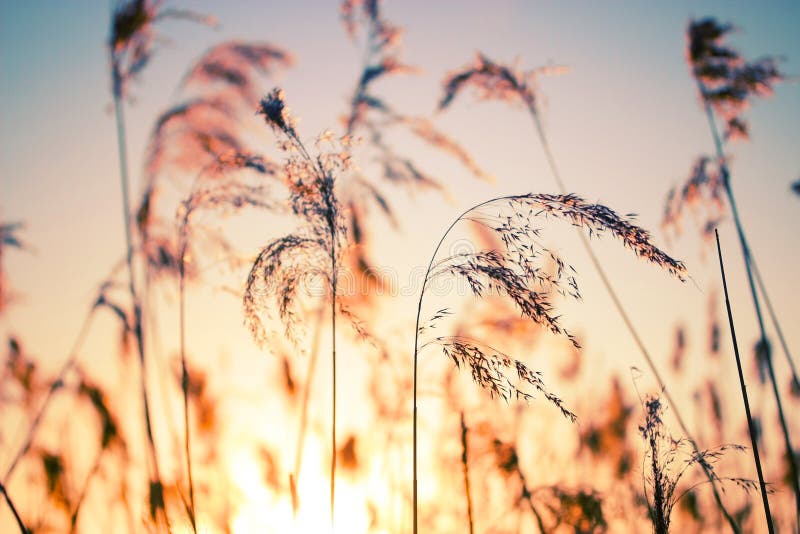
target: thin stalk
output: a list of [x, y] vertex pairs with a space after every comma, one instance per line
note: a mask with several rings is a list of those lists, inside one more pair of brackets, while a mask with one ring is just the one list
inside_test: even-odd
[[435, 258], [444, 241], [456, 224], [468, 213], [490, 203], [506, 199], [514, 198], [514, 196], [505, 196], [488, 200], [469, 208], [460, 214], [449, 226], [439, 240], [433, 252], [424, 276], [416, 313], [413, 360], [413, 417], [412, 421], [413, 431], [413, 458], [412, 462], [413, 480], [412, 504], [413, 508], [413, 534], [418, 534], [418, 482], [417, 478], [418, 468], [417, 456], [418, 452], [417, 436], [418, 430], [418, 410], [417, 401], [418, 379], [419, 328], [421, 315], [422, 304], [427, 284]]
[[189, 387], [190, 381], [186, 353], [186, 318], [185, 307], [186, 303], [185, 286], [185, 259], [188, 237], [188, 229], [189, 207], [187, 204], [180, 231], [181, 243], [179, 258], [179, 307], [180, 353], [182, 373], [181, 382], [183, 397], [184, 442], [189, 495], [188, 513], [193, 533], [197, 534], [193, 476], [191, 457], [191, 444], [189, 413]]
[[735, 331], [734, 324], [727, 286], [718, 232], [715, 228], [715, 234], [726, 305], [735, 357], [742, 395], [756, 468], [757, 472], [768, 530], [770, 534], [774, 534], [774, 527], [772, 522], [766, 486], [764, 479], [758, 448], [756, 431], [752, 420], [749, 402], [745, 384]]
[[[688, 427], [680, 413], [678, 405], [671, 396], [654, 361], [621, 301], [615, 289], [585, 235], [579, 231], [580, 240], [614, 305], [660, 388], [664, 397], [672, 407], [672, 411], [681, 429], [684, 436], [688, 439], [696, 453], [700, 452], [696, 442], [689, 431]], [[527, 102], [528, 109], [534, 123], [540, 142], [551, 172], [562, 194], [566, 194], [567, 190], [554, 157], [545, 131], [533, 102]], [[703, 471], [711, 484], [714, 497], [717, 505], [725, 517], [733, 532], [737, 534], [742, 533], [740, 528], [723, 503], [713, 475], [706, 466], [702, 465]]]
[[526, 501], [532, 514], [533, 514], [540, 532], [540, 534], [545, 534], [547, 530], [544, 524], [543, 518], [535, 506], [533, 493], [536, 491], [528, 487], [526, 476], [522, 471], [519, 463], [516, 463], [515, 468], [516, 473], [520, 480], [521, 490], [521, 499]]
[[[336, 237], [337, 224], [335, 207], [336, 201], [333, 181], [331, 177], [331, 189], [322, 200], [326, 203], [327, 214], [326, 219], [331, 240], [330, 251], [331, 315], [331, 328], [332, 346], [331, 350], [332, 372], [332, 401], [331, 406], [332, 414], [331, 437], [331, 465], [330, 488], [330, 514], [331, 526], [333, 530], [335, 515], [335, 480], [337, 451], [336, 442], [336, 370], [337, 366], [336, 355], [336, 288], [337, 282]], [[328, 176], [320, 160], [312, 158], [302, 142], [293, 130], [287, 129], [285, 133], [294, 143], [304, 158], [315, 167], [321, 179]]]
[[[753, 273], [751, 251], [744, 230], [730, 183], [730, 174], [723, 150], [722, 143], [714, 118], [711, 106], [706, 101], [705, 108], [711, 132], [713, 136], [724, 187], [732, 213], [744, 260], [749, 287], [758, 324], [761, 344], [765, 349], [765, 359], [779, 418], [795, 499], [795, 519], [800, 523], [800, 481], [798, 481], [798, 469], [790, 436], [772, 360], [771, 350], [768, 344], [760, 302]], [[705, 94], [703, 86], [699, 84], [701, 94]]]
[[77, 532], [77, 522], [79, 514], [88, 492], [91, 481], [99, 472], [103, 455], [105, 451], [102, 447], [97, 454], [76, 502], [70, 518], [70, 534]]
[[[768, 295], [766, 288], [755, 263], [755, 259], [745, 238], [744, 232], [735, 203], [730, 185], [730, 173], [723, 147], [722, 139], [718, 130], [711, 106], [706, 101], [704, 105], [707, 118], [714, 142], [717, 157], [723, 177], [723, 181], [731, 206], [740, 240], [746, 260], [746, 265], [748, 272], [748, 278], [755, 277], [767, 306], [770, 318], [777, 333], [790, 368], [794, 385], [800, 389], [800, 380], [781, 328]], [[757, 310], [759, 322], [763, 324], [760, 307], [755, 289], [750, 289], [754, 296], [754, 305]], [[698, 81], [698, 87], [701, 95], [705, 95], [705, 86]], [[747, 248], [746, 255], [744, 252]]]
[[461, 440], [462, 450], [461, 458], [466, 500], [469, 529], [469, 534], [474, 534], [474, 528], [473, 511], [469, 476], [468, 459], [468, 427], [466, 426], [464, 413], [462, 410], [460, 414]]
[[19, 463], [25, 455], [29, 451], [42, 420], [47, 409], [54, 396], [55, 392], [62, 387], [67, 374], [74, 366], [77, 359], [78, 352], [82, 346], [89, 331], [89, 329], [96, 307], [92, 306], [88, 313], [85, 317], [78, 334], [69, 353], [67, 360], [61, 368], [56, 378], [51, 384], [36, 414], [29, 427], [22, 445], [13, 458], [3, 477], [2, 485], [8, 485], [14, 472]]
[[0, 492], [3, 496], [13, 515], [21, 533], [22, 534], [29, 534], [31, 531], [26, 528], [25, 525], [4, 485], [0, 482]]
[[330, 256], [331, 262], [331, 324], [332, 346], [332, 415], [331, 438], [332, 447], [331, 466], [330, 494], [331, 508], [331, 526], [334, 527], [334, 519], [335, 511], [334, 507], [335, 497], [335, 480], [337, 451], [336, 442], [336, 335], [336, 288], [337, 280], [335, 248], [336, 239], [335, 230], [335, 221], [330, 220], [331, 246], [331, 252]]
[[144, 336], [142, 324], [142, 312], [138, 294], [136, 288], [135, 273], [133, 267], [133, 259], [134, 251], [130, 218], [130, 202], [125, 124], [122, 97], [122, 76], [119, 71], [112, 51], [113, 96], [116, 122], [123, 218], [126, 244], [126, 258], [128, 274], [128, 286], [133, 308], [133, 329], [135, 336], [140, 365], [140, 382], [146, 431], [147, 446], [150, 458], [150, 465], [154, 479], [150, 481], [151, 492], [155, 483], [162, 502], [157, 503], [162, 510], [167, 530], [172, 531], [163, 501], [163, 489], [152, 427], [151, 414], [148, 397]]
[[773, 307], [754, 257], [750, 254], [750, 262], [756, 282], [759, 288], [772, 323], [791, 370], [793, 383], [795, 388], [800, 392], [800, 381], [798, 378], [798, 373], [794, 361], [791, 356], [783, 331], [777, 319], [777, 316]]

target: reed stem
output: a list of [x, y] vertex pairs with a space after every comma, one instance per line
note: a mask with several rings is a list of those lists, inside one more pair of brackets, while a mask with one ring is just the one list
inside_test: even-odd
[[466, 500], [469, 530], [469, 534], [474, 534], [474, 524], [471, 491], [469, 476], [468, 449], [468, 427], [466, 426], [464, 413], [462, 410], [460, 414], [461, 440], [462, 451], [461, 458]]
[[188, 513], [193, 533], [197, 534], [193, 476], [191, 457], [191, 444], [189, 412], [189, 392], [190, 380], [186, 352], [186, 301], [185, 280], [186, 276], [185, 267], [185, 257], [187, 248], [189, 216], [189, 207], [187, 204], [180, 230], [179, 273], [179, 316], [181, 373], [181, 384], [183, 400], [184, 444], [189, 494]]
[[27, 529], [18, 511], [6, 489], [5, 485], [0, 482], [0, 492], [3, 496], [13, 515], [21, 533], [22, 534], [29, 534], [31, 531]]
[[[760, 343], [765, 349], [765, 359], [778, 414], [789, 470], [791, 484], [795, 497], [795, 520], [800, 524], [800, 481], [798, 481], [798, 470], [793, 448], [774, 369], [771, 350], [769, 346], [753, 271], [751, 250], [745, 235], [743, 226], [730, 183], [730, 174], [723, 149], [721, 137], [717, 128], [712, 109], [709, 103], [705, 101], [705, 109], [709, 125], [715, 145], [716, 153], [722, 177], [723, 184], [733, 217], [745, 265], [748, 283], [759, 328]], [[705, 89], [702, 83], [698, 81], [698, 86], [701, 94], [705, 94]]]
[[[678, 405], [671, 396], [653, 358], [648, 350], [621, 301], [605, 270], [593, 250], [587, 238], [582, 232], [578, 231], [581, 242], [613, 303], [657, 383], [665, 398], [672, 407], [676, 419], [684, 435], [688, 439], [696, 453], [700, 452], [696, 442], [689, 431], [688, 427], [680, 413]], [[551, 172], [561, 193], [566, 195], [567, 191], [562, 178], [543, 126], [534, 102], [527, 102], [529, 112], [532, 118], [546, 159]], [[732, 530], [736, 534], [742, 533], [740, 528], [723, 503], [713, 475], [706, 466], [702, 465], [703, 470], [711, 485], [716, 504], [725, 517]]]
[[760, 487], [761, 495], [769, 533], [774, 534], [774, 527], [772, 521], [766, 487], [759, 455], [756, 431], [752, 420], [748, 396], [746, 389], [735, 331], [731, 306], [729, 298], [718, 232], [715, 228], [715, 235], [725, 298], [726, 305], [735, 357], [742, 395], [748, 426], [755, 463]]
[[[130, 201], [125, 123], [122, 96], [122, 75], [119, 70], [112, 52], [113, 97], [116, 122], [120, 180], [122, 197], [122, 206], [126, 248], [126, 259], [128, 274], [128, 287], [133, 309], [133, 328], [140, 365], [140, 383], [144, 414], [147, 445], [154, 480], [149, 483], [151, 494], [151, 505], [156, 504], [162, 511], [168, 531], [172, 531], [170, 525], [163, 500], [163, 484], [161, 479], [152, 425], [147, 386], [147, 375], [141, 305], [137, 291], [133, 263], [134, 250], [130, 217]], [[152, 503], [154, 485], [157, 492], [159, 501]]]

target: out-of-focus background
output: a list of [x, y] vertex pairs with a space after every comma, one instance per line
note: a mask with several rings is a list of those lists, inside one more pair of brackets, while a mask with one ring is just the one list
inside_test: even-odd
[[[446, 74], [473, 62], [476, 52], [523, 70], [564, 65], [565, 73], [541, 76], [536, 87], [540, 116], [568, 191], [636, 218], [664, 251], [687, 264], [685, 284], [637, 258], [610, 237], [591, 243], [701, 449], [731, 442], [749, 446], [714, 246], [697, 231], [701, 215], [687, 212], [680, 235], [661, 226], [668, 190], [685, 182], [698, 155], [714, 155], [714, 143], [685, 55], [687, 23], [708, 15], [736, 26], [727, 41], [747, 58], [776, 55], [789, 79], [746, 111], [751, 139], [727, 144], [732, 185], [748, 238], [789, 347], [800, 351], [798, 328], [800, 198], [790, 187], [800, 176], [800, 93], [794, 77], [800, 70], [800, 6], [793, 3], [699, 2], [582, 4], [386, 1], [380, 16], [403, 29], [400, 59], [418, 71], [378, 80], [372, 90], [406, 116], [425, 117], [462, 146], [495, 181], [478, 180], [462, 163], [401, 130], [385, 134], [388, 142], [443, 185], [443, 191], [384, 185], [397, 224], [392, 224], [373, 207], [365, 216], [372, 265], [392, 281], [384, 294], [357, 306], [381, 342], [377, 347], [354, 340], [345, 323], [339, 353], [339, 442], [341, 453], [337, 509], [338, 532], [405, 532], [410, 530], [410, 379], [415, 313], [423, 271], [442, 232], [466, 207], [496, 195], [558, 192], [530, 117], [522, 106], [461, 96], [445, 111], [436, 111]], [[27, 393], [10, 379], [0, 395], [0, 465], [4, 473], [24, 439], [49, 383], [67, 359], [100, 284], [125, 255], [117, 144], [107, 44], [112, 5], [84, 2], [3, 2], [0, 12], [0, 223], [24, 223], [16, 232], [24, 248], [5, 247], [1, 259], [9, 300], [0, 317], [0, 334], [32, 361], [42, 390]], [[475, 532], [539, 532], [536, 514], [522, 506], [519, 487], [539, 488], [545, 524], [569, 503], [565, 491], [606, 495], [603, 520], [612, 531], [649, 528], [643, 486], [645, 448], [636, 428], [645, 420], [641, 399], [659, 388], [572, 228], [548, 219], [540, 239], [574, 265], [583, 299], [554, 299], [563, 323], [582, 342], [579, 354], [557, 337], [531, 329], [488, 337], [544, 374], [545, 382], [579, 418], [572, 425], [541, 399], [519, 407], [481, 393], [463, 368], [458, 376], [433, 348], [421, 355], [421, 517], [426, 531], [465, 532], [459, 411], [470, 426]], [[288, 215], [249, 210], [226, 217], [204, 213], [201, 226], [224, 234], [228, 245], [191, 259], [198, 273], [187, 286], [186, 334], [191, 365], [205, 381], [195, 399], [197, 503], [201, 532], [317, 532], [327, 528], [330, 388], [329, 331], [318, 335], [319, 358], [309, 387], [308, 365], [318, 312], [309, 304], [300, 348], [274, 341], [259, 350], [244, 326], [241, 299], [248, 265], [261, 246], [297, 225]], [[129, 87], [125, 107], [133, 203], [138, 204], [148, 182], [145, 158], [158, 115], [188, 98], [180, 83], [190, 66], [210, 47], [227, 40], [268, 42], [293, 54], [295, 63], [259, 78], [261, 95], [281, 86], [302, 139], [310, 141], [327, 129], [341, 135], [365, 56], [363, 32], [347, 37], [338, 1], [256, 2], [187, 2], [169, 4], [216, 17], [215, 28], [180, 20], [159, 21], [153, 57]], [[105, 312], [94, 318], [77, 352], [81, 378], [101, 387], [125, 438], [124, 451], [96, 455], [98, 426], [81, 397], [58, 391], [26, 458], [6, 488], [35, 532], [69, 530], [71, 514], [80, 501], [79, 532], [156, 531], [147, 509], [146, 462], [135, 350], [120, 346], [119, 318]], [[145, 302], [150, 385], [169, 513], [176, 531], [188, 532], [179, 372], [177, 280], [168, 276], [149, 281]], [[728, 212], [718, 225], [751, 403], [760, 423], [766, 475], [774, 483], [773, 512], [783, 532], [796, 527], [792, 493], [770, 384], [760, 379], [754, 348], [759, 335], [735, 228]], [[485, 310], [455, 284], [426, 303], [428, 314], [448, 304], [454, 312], [440, 328], [456, 331], [481, 314], [519, 316], [512, 307]], [[698, 531], [726, 528], [705, 484], [677, 504], [674, 522]], [[798, 395], [772, 327], [768, 325], [777, 376], [796, 449]], [[750, 532], [765, 528], [757, 490], [745, 494], [733, 484], [723, 496]], [[160, 178], [172, 188], [162, 206], [165, 228], [176, 231], [175, 210], [197, 171], [167, 169]], [[294, 520], [289, 476], [295, 468], [306, 386], [310, 388], [303, 467], [295, 493], [301, 503]], [[274, 133], [256, 119], [254, 106], [245, 135], [253, 147], [280, 161]], [[728, 453], [719, 466], [721, 476], [756, 478], [749, 451]], [[379, 184], [383, 169], [366, 148], [354, 152], [354, 165]], [[473, 228], [458, 227], [444, 248], [477, 247]], [[503, 471], [502, 454], [512, 455], [527, 477]], [[682, 434], [668, 406], [663, 422], [676, 439]], [[0, 506], [0, 531], [15, 529], [11, 513]], [[704, 479], [699, 469], [680, 483], [687, 486]], [[630, 463], [620, 475], [619, 457], [631, 449]], [[581, 531], [562, 518], [557, 528]]]

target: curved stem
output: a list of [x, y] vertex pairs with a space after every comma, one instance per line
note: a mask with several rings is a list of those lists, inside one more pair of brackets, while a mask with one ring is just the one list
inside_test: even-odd
[[186, 276], [185, 269], [185, 258], [188, 242], [189, 205], [186, 205], [184, 214], [179, 231], [180, 240], [179, 261], [179, 314], [180, 348], [181, 367], [182, 373], [181, 382], [183, 401], [184, 443], [189, 492], [189, 498], [188, 513], [193, 533], [197, 534], [193, 476], [191, 457], [191, 444], [189, 413], [189, 392], [190, 380], [186, 352], [186, 319], [185, 306], [186, 302], [185, 281]]
[[449, 226], [439, 240], [433, 252], [424, 276], [416, 313], [413, 361], [413, 417], [412, 421], [413, 431], [413, 459], [412, 463], [413, 475], [413, 491], [412, 495], [413, 517], [413, 534], [418, 534], [418, 484], [417, 477], [418, 469], [417, 465], [418, 447], [417, 443], [418, 423], [417, 391], [418, 377], [419, 328], [423, 300], [427, 283], [436, 257], [441, 246], [452, 229], [469, 213], [485, 205], [502, 200], [507, 200], [518, 198], [517, 194], [489, 199], [469, 208], [461, 213]]
[[[662, 391], [663, 395], [672, 407], [673, 412], [682, 432], [692, 445], [696, 453], [700, 451], [679, 410], [678, 405], [670, 394], [652, 356], [645, 346], [643, 341], [621, 301], [604, 268], [591, 247], [590, 243], [583, 233], [578, 231], [581, 242], [613, 303], [635, 343]], [[561, 176], [544, 129], [534, 103], [530, 102], [527, 107], [532, 118], [545, 156], [552, 174], [562, 194], [567, 194], [566, 187]], [[714, 498], [718, 507], [722, 512], [734, 533], [739, 534], [741, 530], [735, 520], [730, 514], [721, 499], [719, 491], [711, 472], [703, 464], [703, 470], [712, 486]]]

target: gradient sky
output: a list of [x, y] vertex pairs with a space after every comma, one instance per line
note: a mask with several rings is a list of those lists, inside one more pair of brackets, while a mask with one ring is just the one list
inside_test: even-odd
[[[730, 40], [748, 58], [769, 54], [784, 57], [783, 70], [795, 78], [800, 74], [800, 2], [566, 2], [386, 1], [386, 18], [406, 29], [403, 59], [422, 68], [421, 74], [381, 81], [379, 91], [409, 114], [428, 115], [434, 110], [445, 73], [470, 62], [478, 49], [496, 60], [532, 67], [550, 63], [569, 66], [569, 74], [541, 80], [542, 116], [567, 187], [591, 201], [601, 202], [623, 213], [639, 213], [639, 220], [671, 254], [687, 262], [692, 280], [682, 285], [608, 241], [596, 249], [626, 305], [665, 369], [676, 324], [689, 324], [689, 342], [703, 347], [708, 294], [719, 286], [717, 263], [711, 249], [689, 236], [668, 242], [659, 227], [665, 197], [670, 187], [684, 180], [695, 157], [714, 148], [684, 57], [684, 31], [689, 18], [713, 15], [740, 27]], [[101, 1], [1, 1], [0, 12], [0, 221], [24, 221], [29, 253], [12, 252], [2, 258], [18, 298], [0, 322], [0, 333], [17, 333], [50, 367], [62, 362], [98, 283], [124, 252], [115, 132], [105, 45], [110, 6]], [[361, 49], [347, 39], [338, 18], [337, 0], [269, 2], [171, 2], [218, 17], [219, 30], [171, 21], [160, 27], [167, 39], [132, 90], [134, 103], [127, 107], [129, 148], [135, 191], [139, 191], [143, 148], [157, 114], [177, 101], [176, 87], [188, 64], [210, 46], [228, 38], [266, 40], [295, 53], [298, 64], [272, 83], [280, 83], [306, 138], [328, 128], [336, 130], [360, 69]], [[478, 163], [499, 179], [494, 186], [476, 182], [462, 166], [400, 137], [405, 150], [419, 150], [427, 169], [446, 183], [453, 195], [449, 202], [434, 194], [396, 195], [401, 231], [376, 222], [375, 256], [383, 267], [395, 269], [401, 283], [427, 261], [439, 234], [464, 207], [498, 194], [556, 191], [528, 116], [509, 106], [461, 97], [451, 109], [434, 117], [438, 125], [472, 151]], [[800, 282], [797, 275], [800, 258], [800, 197], [790, 194], [789, 184], [800, 177], [800, 87], [792, 80], [748, 111], [752, 141], [731, 145], [733, 185], [751, 242], [791, 347], [800, 352]], [[585, 303], [568, 306], [567, 326], [584, 336], [591, 369], [618, 373], [643, 363], [572, 232], [557, 230], [549, 234], [580, 272]], [[191, 343], [207, 342], [207, 352], [256, 352], [243, 330], [238, 301], [199, 291], [189, 315], [191, 324], [204, 326]], [[755, 338], [755, 325], [733, 226], [729, 220], [720, 227], [740, 340], [749, 346]], [[412, 333], [414, 296], [397, 299], [396, 331]], [[253, 251], [276, 234], [258, 227], [242, 238]], [[736, 380], [731, 364], [718, 371], [723, 380]], [[581, 392], [562, 392], [568, 404], [578, 401]], [[776, 357], [779, 374], [784, 367], [783, 356]]]
[[[683, 179], [695, 156], [713, 147], [683, 59], [684, 29], [689, 17], [711, 14], [742, 27], [732, 40], [748, 57], [774, 53], [785, 57], [784, 70], [792, 75], [800, 71], [800, 6], [793, 2], [673, 2], [655, 7], [642, 3], [577, 3], [493, 2], [490, 8], [479, 2], [403, 2], [387, 2], [387, 18], [407, 28], [404, 59], [423, 68], [423, 74], [384, 82], [385, 93], [410, 112], [425, 114], [434, 108], [443, 74], [470, 61], [476, 49], [502, 61], [520, 58], [521, 65], [566, 64], [571, 70], [566, 76], [542, 80], [544, 121], [567, 183], [574, 191], [624, 212], [639, 212], [643, 225], [657, 231], [664, 196], [671, 185]], [[108, 6], [87, 2], [2, 2], [1, 64], [0, 205], [3, 220], [26, 222], [25, 238], [36, 252], [8, 255], [8, 268], [21, 300], [7, 320], [16, 329], [30, 333], [44, 307], [62, 320], [66, 332], [73, 331], [79, 318], [67, 311], [90, 298], [92, 288], [122, 251], [113, 117], [109, 113], [108, 77], [105, 47]], [[155, 114], [175, 101], [175, 87], [188, 62], [212, 44], [226, 38], [263, 39], [285, 47], [297, 55], [299, 64], [280, 80], [307, 136], [337, 125], [360, 62], [360, 52], [345, 37], [337, 18], [338, 2], [308, 2], [187, 2], [180, 5], [217, 15], [222, 27], [215, 31], [178, 22], [163, 25], [162, 34], [170, 36], [133, 90], [136, 103], [127, 110], [134, 175]], [[779, 310], [786, 316], [796, 315], [798, 199], [788, 194], [788, 184], [800, 175], [797, 126], [800, 122], [800, 89], [791, 82], [749, 111], [753, 141], [733, 146], [733, 178], [744, 219]], [[425, 229], [440, 227], [461, 206], [495, 192], [530, 191], [534, 179], [539, 192], [554, 189], [526, 116], [503, 105], [475, 102], [465, 97], [437, 122], [475, 153], [477, 161], [500, 179], [494, 189], [476, 185], [460, 167], [445, 167], [443, 179], [459, 194], [454, 205], [432, 212], [423, 206], [440, 200], [426, 195], [407, 208], [427, 214], [408, 221], [403, 234], [389, 238], [395, 246], [415, 241]], [[690, 238], [673, 243], [672, 253], [699, 269], [698, 247]], [[37, 336], [30, 341], [45, 352], [64, 348], [67, 341], [53, 331], [46, 341]], [[734, 269], [738, 262], [729, 225], [721, 232]], [[430, 246], [423, 246], [412, 262], [421, 263]]]

